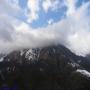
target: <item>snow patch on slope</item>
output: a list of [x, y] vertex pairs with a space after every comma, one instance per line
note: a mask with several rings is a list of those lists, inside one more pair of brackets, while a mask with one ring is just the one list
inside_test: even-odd
[[78, 72], [88, 77], [90, 77], [90, 72], [89, 72], [85, 70], [77, 69], [76, 72]]
[[0, 54], [0, 62], [1, 62], [5, 59], [3, 58], [7, 55]]
[[40, 50], [41, 49], [31, 49], [27, 50], [27, 51], [25, 55], [25, 59], [26, 58], [29, 60], [37, 60], [39, 56]]
[[79, 67], [79, 64], [78, 64], [74, 62], [72, 63], [67, 63], [73, 67]]
[[1, 63], [4, 59], [2, 56], [0, 59], [0, 61]]
[[22, 49], [20, 52], [21, 57], [22, 55], [23, 57], [24, 52]]

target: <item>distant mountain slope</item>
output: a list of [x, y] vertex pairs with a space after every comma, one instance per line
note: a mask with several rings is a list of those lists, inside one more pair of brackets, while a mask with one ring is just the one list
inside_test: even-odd
[[61, 45], [58, 45], [54, 46], [50, 46], [42, 48], [26, 49], [22, 50], [14, 51], [7, 55], [3, 56], [0, 57], [3, 58], [2, 62], [0, 62], [0, 84], [1, 86], [5, 84], [9, 86], [10, 87], [16, 85], [19, 89], [20, 90], [90, 90], [90, 74], [88, 71], [90, 70], [90, 66], [89, 59], [88, 61], [85, 57], [77, 56], [68, 49]]

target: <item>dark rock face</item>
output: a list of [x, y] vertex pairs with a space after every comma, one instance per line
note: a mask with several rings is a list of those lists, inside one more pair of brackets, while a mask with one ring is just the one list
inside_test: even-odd
[[[77, 72], [78, 68], [80, 70], [86, 69], [89, 71], [90, 69], [90, 68], [85, 67], [84, 62], [82, 65], [82, 62], [86, 60], [86, 58], [78, 56], [77, 56], [70, 51], [68, 49], [61, 45], [57, 45], [59, 46], [51, 46], [43, 48], [33, 49], [27, 49], [23, 50], [15, 51], [5, 56], [3, 62], [0, 62], [0, 87], [6, 86], [14, 88], [13, 87], [17, 86], [17, 90], [90, 90], [90, 78], [88, 74], [87, 76], [86, 73]], [[80, 59], [80, 63], [79, 61]], [[89, 72], [87, 73], [89, 74]]]
[[86, 57], [89, 61], [90, 59], [90, 54], [87, 54]]

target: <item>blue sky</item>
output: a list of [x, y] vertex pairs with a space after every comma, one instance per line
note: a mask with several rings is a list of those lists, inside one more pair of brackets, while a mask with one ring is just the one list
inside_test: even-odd
[[[43, 27], [47, 26], [48, 25], [48, 21], [51, 19], [54, 21], [51, 23], [57, 22], [66, 17], [66, 13], [65, 12], [67, 11], [67, 7], [65, 5], [60, 8], [58, 6], [57, 10], [53, 10], [49, 9], [48, 12], [46, 12], [44, 11], [42, 5], [41, 7], [42, 3], [41, 1], [39, 5], [41, 6], [39, 6], [40, 8], [39, 12], [38, 13], [38, 18], [33, 21], [29, 23], [29, 21], [28, 23], [26, 19], [28, 18], [24, 15], [24, 13], [21, 14], [23, 15], [17, 16], [20, 20], [21, 20], [27, 23], [34, 28]], [[19, 6], [23, 9], [27, 8], [27, 6], [28, 0], [19, 0]], [[78, 2], [76, 4], [77, 8], [81, 6], [83, 2], [84, 3], [90, 1], [88, 0], [78, 0]], [[60, 2], [59, 3], [63, 2], [65, 0], [59, 0]]]
[[[33, 28], [44, 27], [48, 25], [48, 20], [52, 19], [54, 21], [52, 22], [57, 22], [64, 17], [65, 17], [65, 12], [67, 8], [66, 7], [66, 6], [61, 7], [63, 8], [58, 8], [58, 9], [54, 11], [50, 10], [46, 13], [43, 9], [41, 5], [40, 7], [40, 11], [38, 12], [39, 18], [32, 22], [33, 23], [28, 23], [26, 20], [26, 16], [24, 15], [20, 16], [20, 18], [18, 19], [20, 19], [31, 25]], [[25, 9], [27, 6], [28, 1], [27, 3], [27, 1], [29, 0], [19, 0], [19, 4], [21, 8]], [[40, 5], [42, 3], [41, 1]]]

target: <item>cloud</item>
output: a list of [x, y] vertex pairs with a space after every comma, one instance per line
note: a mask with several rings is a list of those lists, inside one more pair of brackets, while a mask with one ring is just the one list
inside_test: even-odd
[[27, 5], [26, 11], [27, 21], [28, 22], [30, 23], [35, 20], [38, 19], [39, 16], [38, 15], [39, 9], [40, 11], [40, 5], [39, 7], [40, 0], [28, 0]]
[[49, 19], [48, 22], [48, 24], [51, 24], [55, 21], [53, 19]]
[[90, 24], [90, 15], [89, 17], [88, 13], [90, 10], [89, 8], [90, 2], [86, 2], [88, 3], [84, 3], [80, 8], [76, 9], [74, 13], [68, 16], [68, 20], [69, 18], [68, 22], [70, 23], [70, 29], [68, 29], [70, 32], [68, 36], [68, 47], [74, 52], [81, 55], [86, 55], [84, 54], [90, 53], [90, 46], [89, 48], [90, 40], [90, 30], [89, 32], [90, 28], [89, 26]]
[[[21, 9], [18, 4], [18, 0], [14, 1], [16, 0], [0, 0], [0, 14], [3, 13], [5, 13], [13, 15], [19, 15], [17, 14], [21, 12]], [[16, 3], [16, 1], [17, 1], [17, 2]]]
[[62, 4], [60, 0], [44, 0], [42, 4], [43, 8], [45, 12], [48, 12], [48, 10], [52, 10], [53, 11], [58, 9], [63, 6], [63, 2]]
[[76, 4], [78, 0], [64, 0], [64, 2], [68, 9], [67, 11], [67, 15], [69, 15], [75, 13], [76, 8]]
[[[8, 11], [8, 7], [9, 7], [7, 3], [2, 0], [4, 6], [6, 3], [7, 7], [6, 8], [0, 8], [0, 13], [1, 11], [0, 18], [0, 51], [6, 52], [10, 52], [10, 51], [19, 49], [24, 48], [40, 47], [45, 46], [52, 44], [62, 44], [64, 45], [75, 53], [79, 55], [85, 55], [89, 53], [90, 53], [90, 18], [90, 13], [89, 15], [90, 10], [89, 5], [90, 7], [90, 2], [87, 2], [83, 4], [78, 8], [77, 9], [75, 5], [76, 1], [73, 2], [72, 0], [70, 3], [70, 0], [65, 0], [65, 2], [64, 2], [67, 7], [66, 17], [61, 20], [58, 22], [50, 24], [48, 26], [35, 29], [34, 29], [29, 25], [19, 20], [14, 17], [10, 16], [10, 14], [7, 14], [13, 12], [13, 10], [18, 11], [19, 9], [12, 8], [10, 12], [5, 12]], [[31, 13], [37, 13], [39, 9], [37, 5], [35, 6], [32, 4], [33, 5], [29, 6], [30, 10], [31, 11], [30, 15], [32, 15]], [[31, 10], [31, 8], [32, 8], [34, 9]], [[35, 3], [34, 0], [33, 3]], [[16, 14], [18, 14], [17, 11]], [[32, 16], [28, 17], [30, 18]], [[52, 21], [51, 19], [50, 23]], [[37, 8], [38, 10], [35, 9]], [[11, 5], [10, 7], [12, 7]], [[74, 13], [73, 11], [74, 9]], [[33, 18], [32, 20], [34, 20]]]

